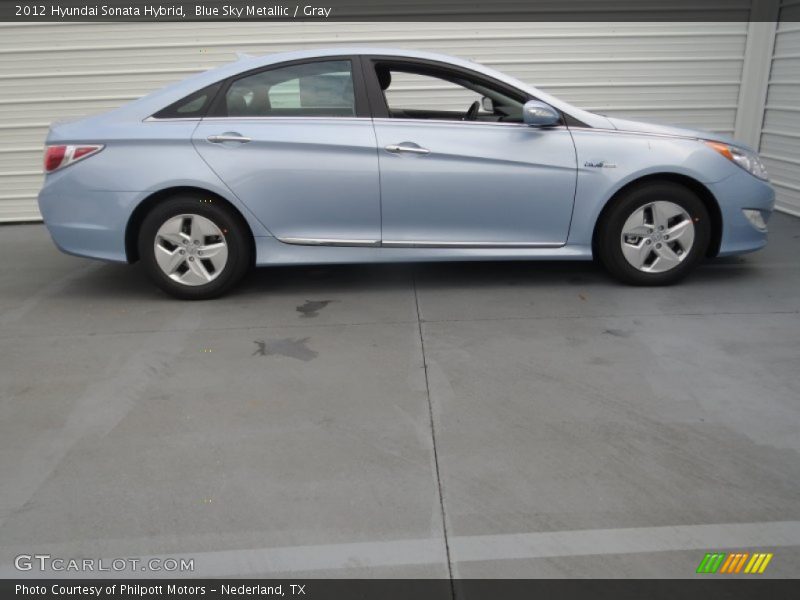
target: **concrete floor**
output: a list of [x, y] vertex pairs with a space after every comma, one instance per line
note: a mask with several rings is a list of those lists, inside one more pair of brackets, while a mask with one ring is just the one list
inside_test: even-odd
[[46, 553], [63, 558], [193, 557], [196, 576], [495, 577], [691, 577], [706, 551], [763, 550], [776, 554], [765, 576], [800, 576], [800, 220], [776, 214], [769, 248], [751, 256], [710, 261], [681, 286], [650, 289], [619, 286], [591, 263], [498, 263], [261, 269], [232, 295], [214, 302], [192, 303], [170, 300], [147, 282], [140, 268], [99, 263], [59, 254], [41, 225], [0, 227], [0, 577], [15, 577], [14, 556]]

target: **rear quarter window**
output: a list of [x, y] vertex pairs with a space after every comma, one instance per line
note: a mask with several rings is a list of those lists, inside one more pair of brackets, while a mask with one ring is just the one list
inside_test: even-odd
[[216, 83], [189, 95], [159, 111], [151, 116], [158, 119], [202, 118], [207, 112], [221, 86], [221, 83]]

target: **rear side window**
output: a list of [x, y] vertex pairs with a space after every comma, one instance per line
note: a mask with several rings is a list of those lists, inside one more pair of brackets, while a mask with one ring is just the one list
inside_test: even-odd
[[262, 71], [233, 81], [225, 94], [223, 110], [223, 116], [236, 117], [351, 117], [356, 114], [351, 62], [347, 60], [313, 62], [294, 65]]
[[172, 104], [153, 115], [154, 118], [162, 119], [195, 118], [202, 118], [206, 113], [214, 98], [221, 87], [221, 83], [216, 83], [192, 94]]

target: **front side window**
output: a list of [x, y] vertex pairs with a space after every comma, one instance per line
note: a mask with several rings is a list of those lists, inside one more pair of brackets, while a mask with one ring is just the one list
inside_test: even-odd
[[351, 62], [347, 60], [332, 60], [292, 65], [263, 71], [235, 80], [225, 94], [223, 110], [226, 116], [235, 117], [351, 117], [356, 115], [355, 100]]
[[377, 79], [385, 98], [389, 115], [393, 118], [451, 120], [469, 120], [493, 122], [522, 122], [522, 109], [524, 98], [515, 98], [501, 90], [478, 79], [469, 78], [459, 73], [401, 64], [379, 63], [375, 65]]

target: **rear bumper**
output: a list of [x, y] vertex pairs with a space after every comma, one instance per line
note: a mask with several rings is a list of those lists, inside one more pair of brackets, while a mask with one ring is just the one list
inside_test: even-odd
[[60, 250], [74, 255], [118, 262], [127, 262], [125, 246], [125, 230], [131, 210], [139, 196], [137, 192], [92, 191], [86, 190], [72, 191], [45, 185], [38, 197], [39, 207], [46, 226], [55, 244]]
[[774, 189], [768, 183], [758, 179], [743, 170], [725, 179], [708, 186], [718, 201], [722, 217], [722, 235], [718, 257], [755, 251], [765, 246], [767, 242], [767, 232], [758, 231], [743, 214], [743, 209], [759, 210], [767, 222], [774, 209], [775, 199]]

